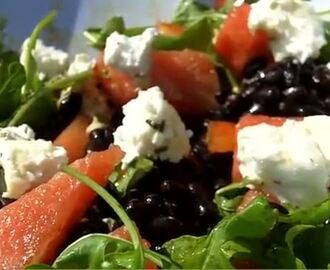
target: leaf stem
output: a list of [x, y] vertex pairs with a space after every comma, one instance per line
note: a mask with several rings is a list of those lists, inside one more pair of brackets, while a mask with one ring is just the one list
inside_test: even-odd
[[26, 75], [26, 82], [25, 89], [29, 91], [31, 89], [33, 89], [36, 69], [34, 65], [36, 65], [35, 61], [33, 57], [32, 52], [36, 45], [38, 37], [40, 36], [42, 30], [46, 27], [53, 21], [57, 14], [58, 13], [54, 10], [53, 10], [45, 17], [40, 21], [34, 29], [28, 41], [27, 46], [25, 50], [24, 64]]
[[138, 269], [144, 269], [144, 250], [140, 241], [140, 238], [137, 232], [137, 228], [136, 227], [125, 211], [116, 199], [111, 195], [102, 187], [90, 178], [73, 168], [69, 166], [65, 166], [62, 171], [71, 176], [77, 179], [81, 182], [86, 185], [94, 191], [108, 203], [122, 221], [126, 227], [131, 237], [134, 248], [138, 253], [139, 255], [137, 266]]
[[86, 71], [70, 76], [66, 76], [58, 78], [53, 80], [50, 80], [44, 84], [46, 89], [47, 90], [53, 91], [52, 90], [64, 89], [71, 86], [75, 83], [84, 80], [87, 76], [91, 75], [91, 72], [90, 71]]
[[233, 74], [228, 68], [224, 67], [226, 75], [228, 79], [231, 86], [232, 90], [233, 93], [238, 94], [240, 93], [240, 88], [239, 84], [237, 80]]

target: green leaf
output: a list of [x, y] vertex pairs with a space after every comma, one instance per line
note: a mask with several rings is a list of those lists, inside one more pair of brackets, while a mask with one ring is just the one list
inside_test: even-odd
[[139, 157], [134, 160], [124, 169], [122, 169], [122, 164], [118, 164], [114, 172], [110, 175], [109, 180], [110, 182], [114, 183], [120, 196], [125, 196], [127, 191], [131, 188], [136, 185], [138, 181], [144, 177], [148, 172], [150, 172], [153, 167], [153, 162], [150, 160], [145, 158]]
[[209, 53], [212, 49], [212, 40], [214, 33], [213, 28], [211, 22], [208, 18], [201, 18], [201, 19], [192, 23], [185, 31], [180, 37], [172, 37], [160, 35], [156, 36], [153, 43], [153, 47], [160, 50], [182, 50], [186, 48], [205, 52]]
[[327, 268], [330, 263], [330, 224], [326, 225], [320, 225], [316, 226], [308, 225], [297, 225], [293, 227], [287, 232], [286, 237], [287, 242], [291, 249], [294, 253], [305, 265], [309, 269], [314, 268], [323, 269]]
[[33, 56], [32, 53], [36, 45], [36, 43], [43, 29], [50, 25], [53, 21], [57, 15], [56, 11], [51, 11], [48, 15], [41, 20], [35, 27], [29, 38], [27, 45], [22, 53], [23, 65], [25, 69], [26, 77], [26, 83], [24, 87], [25, 94], [28, 98], [31, 93], [38, 91], [41, 86], [41, 83], [38, 77], [37, 65]]
[[278, 212], [269, 205], [267, 201], [264, 197], [258, 197], [241, 212], [231, 216], [227, 224], [225, 229], [226, 237], [230, 239], [241, 238], [263, 238], [273, 229], [277, 222]]
[[106, 191], [103, 187], [99, 185], [94, 181], [92, 179], [73, 168], [69, 166], [66, 166], [61, 170], [65, 173], [75, 178], [79, 181], [86, 185], [99, 195], [99, 196], [105, 200], [118, 216], [126, 227], [132, 240], [133, 246], [136, 253], [134, 267], [138, 269], [142, 269], [144, 262], [144, 250], [136, 227], [133, 221], [129, 217], [123, 208], [115, 198]]
[[124, 21], [122, 17], [116, 16], [118, 17], [113, 17], [108, 20], [102, 28], [91, 28], [87, 29], [84, 31], [84, 35], [87, 39], [90, 45], [98, 49], [102, 49], [104, 48], [107, 37], [112, 33], [116, 31], [121, 34], [124, 33], [125, 29], [125, 25]]
[[4, 121], [10, 117], [21, 103], [22, 101], [22, 96], [21, 89], [25, 82], [25, 72], [23, 66], [19, 63], [19, 59], [17, 54], [13, 52], [8, 51], [0, 54], [0, 121]]
[[207, 269], [214, 269], [233, 268], [231, 260], [234, 256], [249, 255], [253, 259], [259, 258], [262, 260], [262, 255], [261, 240], [273, 230], [276, 223], [278, 214], [270, 207], [265, 198], [259, 197], [254, 200], [250, 205], [241, 212], [226, 216], [211, 232], [208, 236], [197, 237], [191, 236], [183, 236], [166, 242], [163, 247], [174, 261], [184, 268]]
[[56, 101], [50, 91], [39, 91], [33, 95], [26, 103], [19, 107], [8, 124], [10, 126], [16, 126], [25, 123], [32, 127], [35, 131], [39, 131], [47, 127], [47, 125], [52, 117], [56, 115], [57, 112]]
[[322, 224], [324, 222], [329, 219], [330, 219], [330, 199], [327, 200], [317, 205], [313, 206], [309, 208], [303, 208], [291, 211], [288, 215], [281, 215], [280, 217], [280, 221], [285, 223], [294, 224], [316, 225]]
[[207, 19], [209, 21], [213, 28], [219, 27], [220, 23], [226, 19], [227, 15], [220, 11], [213, 10], [208, 7], [193, 0], [184, 0], [180, 2], [180, 3], [175, 13], [173, 18], [173, 22], [186, 26], [189, 26], [194, 23], [203, 19]]
[[243, 195], [247, 192], [248, 188], [247, 187], [247, 183], [244, 181], [242, 181], [238, 183], [233, 183], [218, 190], [217, 190], [215, 195], [214, 202], [217, 206], [220, 213], [224, 216], [235, 212], [237, 208], [241, 202], [243, 198]]
[[330, 22], [324, 22], [325, 35], [327, 43], [326, 44], [321, 50], [319, 58], [324, 64], [326, 64], [330, 62]]
[[118, 255], [119, 254], [130, 250], [133, 251], [133, 247], [130, 243], [126, 241], [122, 241], [117, 238], [102, 234], [91, 234], [93, 235], [88, 235], [81, 238], [66, 248], [58, 257], [53, 264], [53, 267], [60, 269], [98, 269], [103, 268], [103, 264], [106, 259], [106, 257], [112, 254]]

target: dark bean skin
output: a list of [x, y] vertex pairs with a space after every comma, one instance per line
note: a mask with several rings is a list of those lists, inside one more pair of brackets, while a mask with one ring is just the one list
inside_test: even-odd
[[87, 152], [94, 151], [101, 151], [106, 150], [113, 141], [113, 131], [109, 128], [97, 128], [99, 129], [92, 130], [89, 135], [89, 140], [90, 140], [87, 147]]
[[253, 61], [252, 61], [246, 65], [246, 66], [243, 73], [245, 78], [250, 78], [256, 75], [256, 73], [260, 70], [265, 68], [267, 64], [267, 59], [263, 58], [256, 58], [258, 59], [253, 59]]
[[307, 99], [308, 96], [308, 92], [305, 87], [299, 86], [297, 87], [291, 87], [285, 90], [283, 93], [286, 98], [291, 101], [297, 101]]
[[148, 237], [146, 238], [151, 241], [157, 245], [157, 243], [162, 243], [169, 239], [175, 238], [181, 235], [182, 235], [183, 227], [183, 223], [178, 219], [174, 217], [170, 216], [161, 216], [157, 217], [151, 221], [148, 227], [148, 231], [145, 232]]
[[255, 92], [254, 96], [253, 96], [256, 101], [262, 103], [276, 102], [280, 97], [281, 96], [280, 91], [277, 87], [269, 86], [267, 87], [265, 87], [256, 92]]
[[267, 110], [265, 105], [258, 103], [254, 103], [256, 104], [253, 104], [250, 108], [248, 112], [251, 114], [264, 114]]

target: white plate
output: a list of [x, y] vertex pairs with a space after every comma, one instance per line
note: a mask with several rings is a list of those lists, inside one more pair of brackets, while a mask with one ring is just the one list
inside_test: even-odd
[[[0, 0], [0, 16], [6, 17], [8, 21], [8, 28], [7, 43], [14, 48], [19, 48], [22, 42], [30, 33], [36, 23], [50, 10], [54, 8], [58, 9], [59, 13], [56, 22], [55, 27], [47, 31], [43, 38], [50, 44], [61, 47], [70, 52], [86, 51], [88, 48], [81, 32], [88, 27], [101, 25], [110, 17], [114, 15], [123, 15], [128, 25], [151, 25], [158, 20], [169, 20], [179, 0], [65, 0], [30, 0], [26, 1], [18, 0]], [[330, 8], [330, 0], [311, 0], [317, 9], [321, 9]], [[212, 2], [212, 0], [201, 0], [204, 2]]]

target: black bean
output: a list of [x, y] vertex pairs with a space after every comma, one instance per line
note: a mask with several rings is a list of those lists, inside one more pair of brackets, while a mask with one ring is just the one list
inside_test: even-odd
[[256, 92], [257, 92], [258, 88], [259, 87], [252, 86], [247, 87], [241, 94], [243, 98], [248, 99], [252, 99]]
[[200, 182], [194, 181], [196, 182], [193, 182], [189, 183], [187, 188], [189, 192], [194, 195], [205, 200], [208, 200], [210, 196], [209, 189], [208, 191], [207, 187]]
[[88, 152], [93, 151], [101, 151], [106, 150], [113, 141], [113, 135], [112, 130], [111, 130], [108, 128], [97, 128], [99, 129], [95, 129], [90, 132], [89, 137], [90, 140], [88, 144], [87, 149]]
[[277, 87], [271, 86], [267, 86], [269, 87], [265, 87], [256, 92], [255, 92], [254, 96], [253, 96], [256, 102], [265, 103], [273, 102], [277, 102], [280, 97], [281, 96], [280, 91]]
[[139, 222], [143, 220], [145, 211], [144, 213], [143, 209], [145, 208], [145, 205], [141, 200], [137, 199], [131, 199], [127, 204], [125, 208], [126, 211], [131, 218], [137, 222]]
[[162, 198], [157, 194], [149, 194], [145, 196], [144, 201], [145, 208], [144, 210], [148, 215], [152, 215], [159, 214], [163, 204]]
[[258, 71], [263, 69], [266, 67], [267, 63], [267, 59], [265, 58], [255, 58], [257, 59], [253, 59], [250, 63], [249, 62], [246, 66], [243, 73], [245, 78], [250, 78], [254, 76]]
[[143, 193], [140, 190], [136, 188], [134, 188], [130, 189], [127, 193], [127, 194], [125, 198], [126, 200], [137, 199], [141, 199], [143, 197]]
[[287, 89], [283, 92], [284, 96], [289, 100], [293, 101], [297, 101], [306, 99], [308, 97], [308, 93], [305, 87], [299, 86], [297, 87], [291, 87]]
[[295, 114], [292, 111], [293, 105], [291, 101], [283, 101], [278, 104], [278, 109], [281, 116], [292, 116]]
[[320, 66], [314, 70], [312, 77], [313, 84], [317, 87], [330, 87], [330, 69], [324, 66]]
[[179, 214], [179, 209], [177, 203], [166, 199], [164, 199], [163, 202], [163, 207], [166, 215], [175, 216]]
[[284, 86], [288, 88], [293, 86], [297, 86], [299, 83], [300, 79], [300, 75], [301, 65], [298, 60], [294, 59], [286, 59], [288, 60], [284, 61], [282, 65], [284, 70], [283, 71]]
[[178, 219], [172, 216], [160, 216], [150, 221], [146, 234], [148, 235], [147, 239], [151, 239], [152, 242], [156, 244], [158, 243], [162, 243], [169, 239], [175, 238], [181, 235], [182, 235], [183, 229], [183, 223]]
[[218, 178], [214, 180], [214, 182], [213, 187], [215, 191], [229, 184], [230, 184], [230, 179], [220, 178]]
[[283, 78], [283, 71], [281, 67], [275, 64], [276, 65], [274, 65], [263, 71], [260, 71], [259, 75], [262, 83], [270, 84], [275, 85], [280, 85]]
[[254, 103], [250, 108], [248, 111], [250, 114], [265, 114], [267, 111], [267, 109], [265, 105], [258, 103]]
[[[82, 95], [79, 93], [73, 92], [69, 94], [64, 96], [59, 102], [59, 108], [58, 106], [59, 114], [64, 118], [70, 118], [71, 120], [77, 115], [81, 108], [82, 102]], [[66, 120], [69, 122], [70, 122], [70, 120]]]
[[326, 113], [326, 111], [324, 109], [309, 105], [303, 105], [301, 106], [297, 106], [294, 111], [298, 113], [299, 110], [300, 114], [297, 116], [303, 116], [320, 115], [325, 115]]

